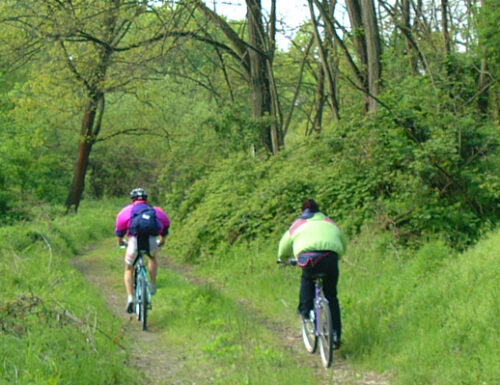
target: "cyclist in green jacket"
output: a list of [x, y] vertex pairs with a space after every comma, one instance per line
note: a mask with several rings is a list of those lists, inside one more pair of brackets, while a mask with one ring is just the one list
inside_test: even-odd
[[337, 335], [337, 340], [335, 348], [339, 348], [341, 339], [341, 320], [340, 309], [337, 294], [337, 285], [339, 274], [338, 261], [344, 254], [346, 250], [346, 239], [342, 231], [333, 221], [320, 211], [317, 203], [312, 198], [303, 202], [301, 216], [295, 220], [281, 238], [278, 253], [278, 261], [293, 255], [297, 259], [297, 263], [302, 269], [298, 311], [303, 317], [308, 318], [314, 304], [314, 283], [313, 278], [318, 272], [326, 275], [323, 281], [323, 287], [324, 293], [329, 302], [332, 318], [333, 328]]

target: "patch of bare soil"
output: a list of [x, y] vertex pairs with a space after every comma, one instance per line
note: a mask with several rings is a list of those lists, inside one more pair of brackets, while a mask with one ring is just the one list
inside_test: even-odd
[[[92, 284], [105, 293], [108, 306], [117, 316], [123, 320], [123, 330], [132, 346], [130, 359], [127, 364], [137, 368], [145, 376], [143, 384], [159, 385], [166, 384], [170, 385], [195, 384], [190, 380], [182, 378], [181, 372], [184, 360], [178, 358], [183, 356], [181, 351], [173, 351], [171, 346], [167, 349], [163, 346], [160, 331], [150, 328], [147, 332], [142, 331], [135, 317], [125, 312], [125, 300], [124, 287], [120, 290], [110, 290], [109, 279], [105, 270], [97, 263], [90, 263], [84, 258], [76, 258], [72, 260], [72, 265]], [[261, 324], [266, 326], [276, 334], [280, 335], [283, 341], [287, 341], [285, 347], [293, 352], [294, 356], [300, 357], [301, 364], [317, 369], [317, 384], [356, 385], [389, 385], [388, 378], [374, 373], [358, 373], [349, 366], [339, 352], [335, 352], [333, 367], [327, 371], [322, 367], [319, 358], [306, 352], [303, 345], [299, 327], [295, 328], [286, 327], [269, 320], [255, 311]], [[185, 277], [187, 281], [194, 285], [207, 285], [207, 281], [195, 275], [188, 266], [176, 264], [169, 258], [159, 257], [159, 269], [168, 269]], [[240, 299], [241, 304], [248, 308], [253, 306], [246, 299]], [[214, 286], [214, 282], [209, 282]]]
[[166, 349], [162, 342], [159, 330], [149, 327], [147, 331], [143, 331], [135, 315], [128, 314], [125, 310], [125, 288], [123, 287], [119, 290], [110, 288], [108, 273], [98, 263], [90, 262], [84, 258], [74, 258], [71, 263], [90, 283], [98, 288], [100, 292], [105, 294], [107, 305], [118, 318], [122, 319], [122, 331], [131, 347], [128, 365], [138, 369], [143, 377], [143, 385], [172, 385], [191, 384], [191, 382], [180, 380], [176, 374], [182, 367], [182, 361], [177, 358], [182, 354], [172, 350], [172, 346]]

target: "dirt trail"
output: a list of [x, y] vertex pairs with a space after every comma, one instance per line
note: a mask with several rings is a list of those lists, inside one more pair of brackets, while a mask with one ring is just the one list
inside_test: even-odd
[[127, 342], [131, 344], [129, 360], [128, 365], [139, 369], [144, 377], [144, 385], [170, 385], [193, 384], [188, 381], [178, 380], [177, 371], [182, 368], [182, 362], [178, 358], [181, 352], [172, 351], [172, 347], [166, 350], [161, 338], [160, 332], [153, 327], [149, 327], [146, 332], [142, 331], [139, 323], [134, 315], [127, 314], [125, 311], [125, 302], [124, 287], [119, 290], [110, 288], [108, 276], [106, 270], [101, 268], [100, 264], [94, 260], [90, 261], [85, 258], [74, 258], [71, 263], [91, 284], [98, 288], [101, 293], [106, 293], [105, 298], [108, 306], [116, 316], [122, 320], [122, 327], [123, 335], [127, 336]]
[[[109, 307], [117, 316], [123, 320], [123, 331], [132, 345], [130, 359], [127, 364], [135, 367], [141, 370], [145, 377], [144, 385], [182, 385], [193, 384], [211, 385], [209, 381], [203, 382], [182, 378], [181, 372], [184, 361], [178, 358], [183, 355], [182, 351], [173, 351], [171, 345], [167, 350], [162, 343], [160, 331], [151, 328], [146, 332], [142, 331], [134, 316], [125, 313], [125, 308], [123, 288], [110, 289], [108, 272], [102, 268], [96, 259], [92, 261], [85, 257], [72, 259], [72, 264], [90, 283], [98, 288], [101, 293], [106, 293], [106, 300]], [[286, 348], [291, 349], [295, 354], [304, 356], [304, 364], [317, 369], [317, 384], [356, 385], [389, 385], [387, 378], [371, 373], [357, 373], [351, 369], [337, 351], [335, 354], [333, 367], [329, 370], [322, 369], [319, 359], [314, 359], [305, 351], [299, 330], [288, 328], [261, 317], [260, 322], [275, 333], [281, 335], [283, 340], [288, 342]], [[159, 269], [168, 269], [183, 276], [190, 283], [194, 285], [205, 285], [207, 282], [194, 274], [188, 266], [178, 265], [168, 258], [159, 257]], [[240, 301], [247, 306], [252, 306], [243, 299]]]

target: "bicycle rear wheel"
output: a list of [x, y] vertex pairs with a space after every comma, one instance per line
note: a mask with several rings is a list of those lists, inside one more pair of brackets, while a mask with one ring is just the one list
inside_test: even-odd
[[329, 306], [328, 301], [322, 298], [319, 302], [318, 310], [319, 342], [319, 350], [323, 366], [326, 368], [330, 367], [333, 359], [333, 347], [332, 322], [330, 310]]
[[317, 340], [316, 329], [315, 325], [314, 312], [311, 312], [311, 316], [307, 319], [301, 316], [301, 325], [302, 335], [303, 341], [307, 351], [311, 353], [315, 353], [317, 346]]
[[140, 289], [139, 310], [139, 322], [140, 320], [142, 326], [142, 330], [146, 330], [147, 328], [147, 316], [148, 310], [147, 289], [147, 285], [145, 277], [141, 274], [139, 281]]

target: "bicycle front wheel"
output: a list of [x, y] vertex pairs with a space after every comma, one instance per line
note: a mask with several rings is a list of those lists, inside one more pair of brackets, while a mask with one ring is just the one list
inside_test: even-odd
[[324, 299], [320, 299], [318, 309], [317, 311], [318, 315], [319, 350], [323, 366], [326, 368], [330, 367], [333, 359], [333, 337], [332, 322], [330, 310], [329, 306], [328, 301]]
[[142, 327], [142, 331], [147, 329], [147, 319], [148, 307], [147, 290], [147, 286], [146, 279], [145, 277], [141, 275], [139, 283], [140, 284], [141, 294], [139, 302], [139, 308], [140, 306], [139, 315], [139, 319], [141, 323]]
[[315, 325], [314, 312], [311, 312], [310, 318], [304, 318], [302, 315], [301, 319], [302, 327], [301, 325], [302, 335], [303, 341], [307, 351], [311, 353], [315, 353], [317, 346], [317, 340], [316, 329]]

